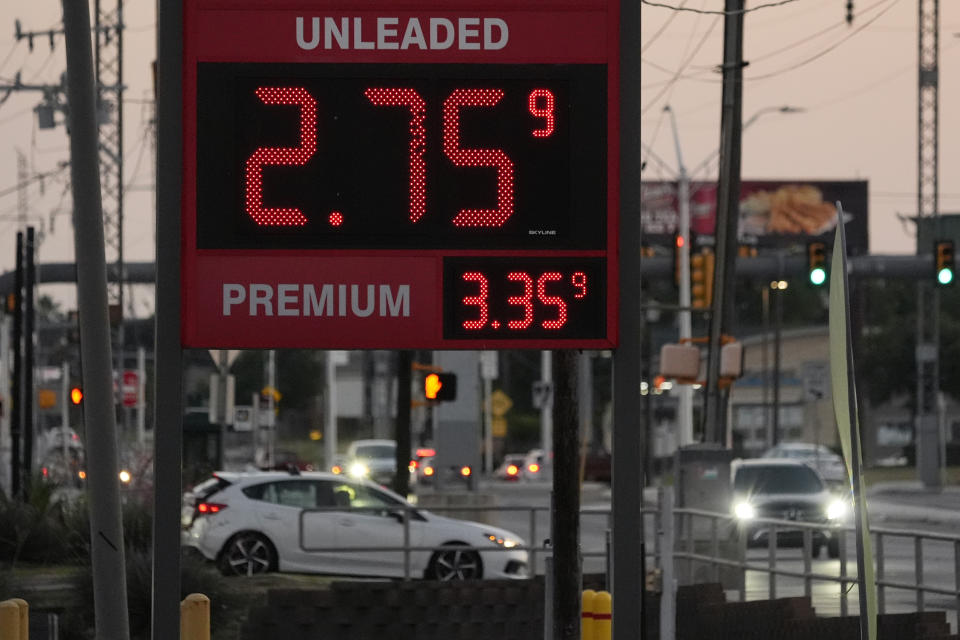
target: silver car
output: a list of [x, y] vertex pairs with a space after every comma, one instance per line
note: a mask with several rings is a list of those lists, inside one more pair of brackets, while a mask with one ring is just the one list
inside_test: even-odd
[[849, 484], [846, 467], [843, 458], [824, 445], [798, 442], [780, 443], [764, 452], [763, 458], [779, 458], [802, 461], [817, 470], [824, 479], [831, 484]]

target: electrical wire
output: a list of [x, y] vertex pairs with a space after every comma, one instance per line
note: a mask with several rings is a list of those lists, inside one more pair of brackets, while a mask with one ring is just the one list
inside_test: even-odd
[[767, 79], [778, 76], [784, 73], [795, 70], [820, 58], [833, 51], [846, 42], [867, 28], [891, 9], [898, 4], [901, 0], [889, 0], [889, 4], [885, 7], [876, 15], [852, 31], [843, 38], [825, 49], [807, 58], [789, 66], [773, 72], [754, 76], [748, 76], [743, 79], [746, 81], [754, 81]]
[[713, 31], [720, 21], [720, 17], [716, 17], [690, 55], [680, 66], [676, 71], [673, 77], [653, 99], [648, 102], [646, 106], [641, 107], [641, 117], [651, 108], [672, 88], [700, 50], [708, 40]]
[[[665, 31], [672, 22], [679, 14], [679, 12], [672, 12], [660, 27], [646, 43], [641, 46], [640, 52], [641, 54], [653, 44]], [[680, 7], [684, 7], [689, 0], [682, 0]], [[0, 68], [2, 68], [1, 64]]]
[[642, 4], [646, 4], [650, 6], [669, 9], [678, 12], [682, 11], [701, 14], [725, 16], [730, 15], [738, 15], [753, 12], [762, 9], [776, 7], [792, 3], [799, 0], [781, 0], [764, 4], [749, 8], [746, 8], [734, 11], [723, 11], [695, 9], [685, 7], [654, 2], [650, 0], [640, 0]]

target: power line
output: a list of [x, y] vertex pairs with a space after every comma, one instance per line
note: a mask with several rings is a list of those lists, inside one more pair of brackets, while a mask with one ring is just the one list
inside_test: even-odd
[[715, 18], [710, 27], [705, 33], [690, 55], [681, 65], [676, 71], [673, 77], [669, 82], [646, 106], [641, 107], [641, 116], [645, 114], [656, 102], [667, 93], [680, 77], [709, 38], [717, 24], [720, 22], [720, 16]]
[[650, 0], [641, 0], [641, 3], [656, 7], [669, 9], [678, 12], [682, 11], [701, 14], [725, 16], [730, 15], [736, 15], [750, 13], [761, 9], [782, 6], [799, 0], [781, 0], [777, 2], [772, 2], [754, 7], [733, 11], [724, 11], [693, 9], [682, 6], [672, 5], [653, 2]]
[[900, 2], [900, 0], [888, 0], [891, 2], [875, 16], [832, 45], [812, 56], [796, 63], [792, 65], [770, 73], [754, 76], [745, 77], [744, 80], [749, 81], [768, 79], [796, 69], [806, 65], [828, 54], [853, 37], [861, 32], [872, 24]]

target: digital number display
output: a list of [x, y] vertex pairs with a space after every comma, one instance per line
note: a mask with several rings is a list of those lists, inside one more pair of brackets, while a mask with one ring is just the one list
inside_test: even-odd
[[602, 250], [607, 248], [607, 74], [606, 65], [297, 64], [200, 63], [198, 68], [197, 199], [197, 248], [202, 249], [449, 249]]
[[492, 339], [541, 338], [583, 339], [602, 338], [606, 331], [606, 284], [605, 259], [586, 257], [556, 258], [499, 258], [444, 258], [444, 337], [449, 339], [480, 338]]

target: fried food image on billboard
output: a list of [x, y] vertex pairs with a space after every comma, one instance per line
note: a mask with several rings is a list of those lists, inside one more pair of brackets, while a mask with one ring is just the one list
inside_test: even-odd
[[795, 234], [818, 235], [829, 229], [835, 224], [836, 210], [834, 205], [824, 201], [821, 189], [811, 185], [785, 185], [774, 191], [758, 191], [747, 196], [740, 204], [742, 232], [757, 234]]

